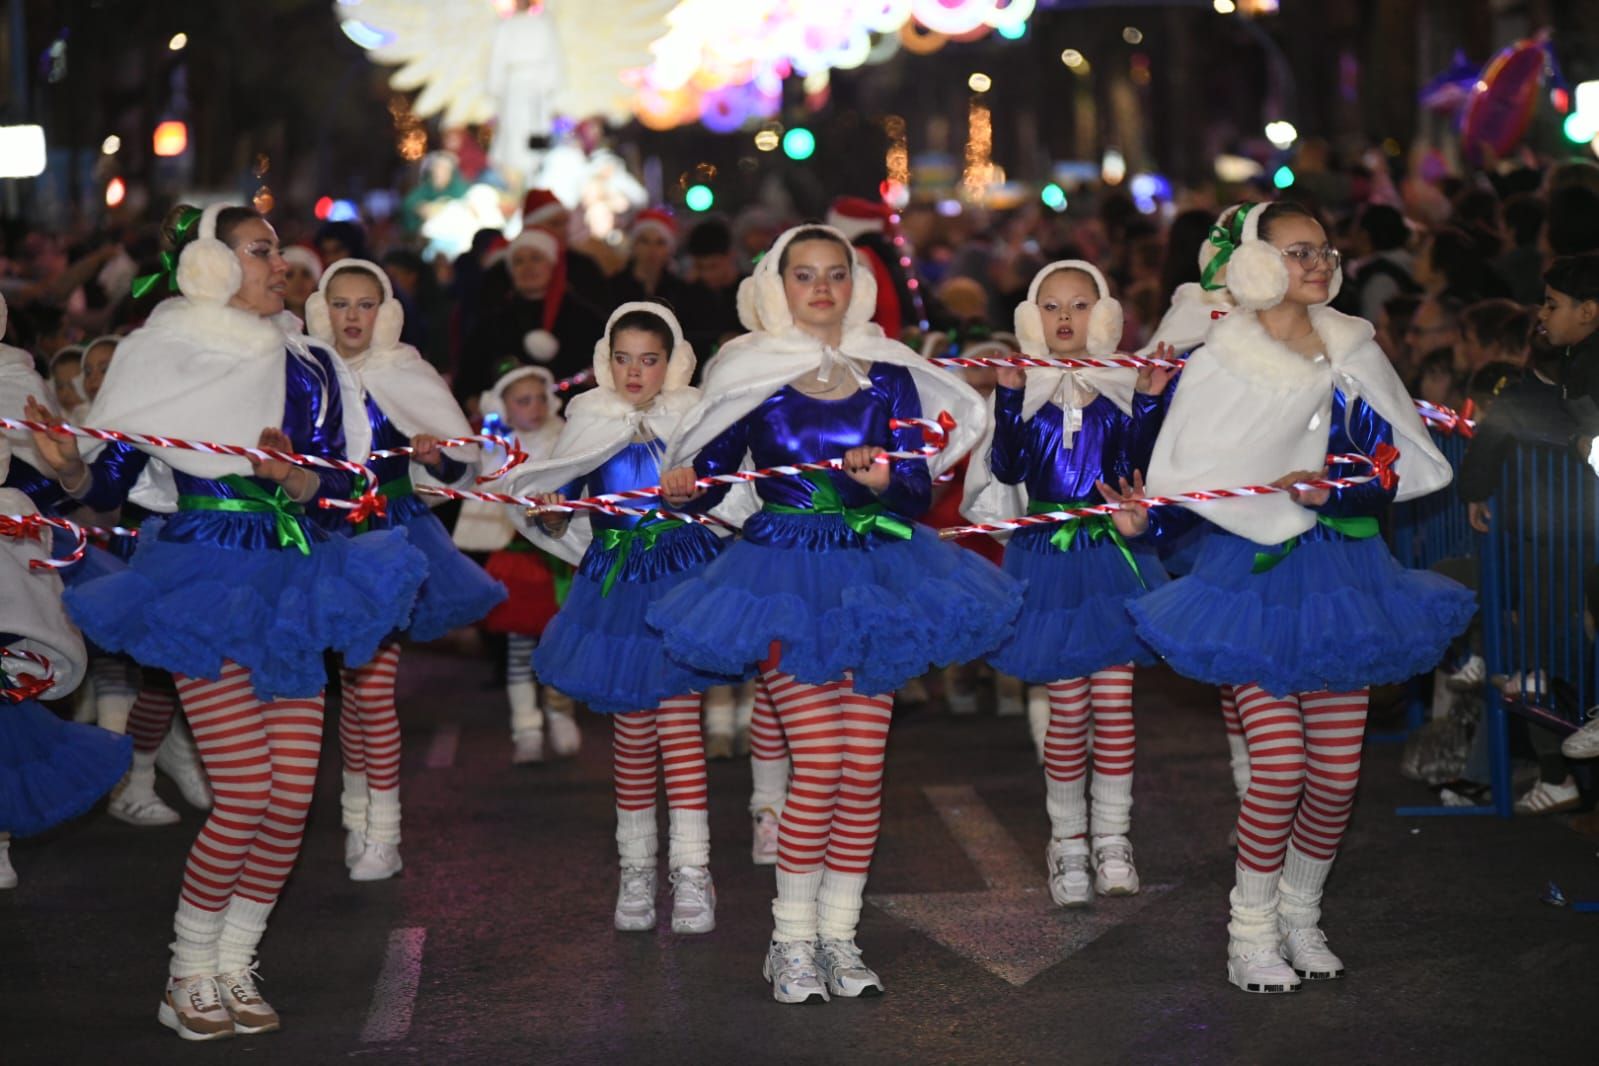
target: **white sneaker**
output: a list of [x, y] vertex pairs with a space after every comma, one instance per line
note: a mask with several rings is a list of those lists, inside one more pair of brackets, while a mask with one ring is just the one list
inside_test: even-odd
[[1541, 815], [1557, 813], [1574, 809], [1581, 803], [1580, 792], [1574, 779], [1570, 775], [1560, 784], [1552, 784], [1541, 780], [1515, 801], [1513, 809], [1516, 814], [1529, 815]]
[[1284, 959], [1277, 945], [1267, 945], [1249, 950], [1239, 955], [1230, 955], [1228, 959], [1228, 977], [1231, 984], [1246, 992], [1268, 994], [1287, 993], [1297, 991], [1301, 982], [1299, 977]]
[[1095, 873], [1094, 884], [1097, 894], [1109, 896], [1130, 896], [1139, 893], [1140, 882], [1134, 863], [1132, 846], [1125, 836], [1114, 835], [1094, 838], [1093, 847]]
[[1566, 757], [1579, 760], [1599, 757], [1599, 715], [1594, 715], [1585, 725], [1562, 741], [1561, 750]]
[[1344, 963], [1328, 949], [1325, 935], [1319, 928], [1311, 927], [1291, 930], [1283, 937], [1282, 954], [1295, 973], [1305, 980], [1328, 980], [1342, 977], [1344, 970]]
[[657, 885], [657, 873], [655, 867], [623, 866], [621, 870], [619, 890], [614, 915], [614, 928], [620, 931], [646, 931], [655, 928], [656, 920], [655, 900]]
[[187, 734], [179, 732], [180, 726], [175, 723], [156, 752], [155, 765], [176, 784], [185, 802], [199, 810], [210, 810], [214, 802], [213, 792], [208, 778], [202, 766], [197, 748]]
[[1077, 839], [1052, 839], [1045, 854], [1051, 895], [1056, 905], [1067, 908], [1084, 907], [1092, 903], [1094, 892], [1094, 883], [1089, 871], [1089, 855], [1087, 843], [1078, 837]]
[[350, 880], [358, 882], [366, 882], [384, 880], [392, 877], [403, 869], [403, 864], [397, 846], [389, 844], [367, 840], [364, 850], [350, 869]]
[[777, 865], [779, 853], [779, 817], [769, 808], [763, 808], [753, 816], [752, 861], [754, 865], [763, 866]]
[[128, 824], [140, 827], [151, 827], [178, 824], [181, 820], [180, 814], [157, 797], [151, 779], [135, 779], [130, 773], [120, 791], [115, 794], [108, 805], [108, 814]]
[[1448, 688], [1457, 691], [1467, 691], [1475, 689], [1482, 685], [1487, 676], [1486, 664], [1483, 656], [1472, 654], [1462, 666], [1447, 677], [1445, 683]]
[[829, 994], [818, 969], [814, 942], [807, 940], [780, 941], [772, 940], [763, 964], [763, 977], [771, 983], [775, 1002], [787, 1004], [823, 1003], [829, 1002]]
[[231, 1019], [236, 1033], [246, 1035], [275, 1031], [280, 1028], [280, 1019], [277, 1013], [264, 999], [257, 988], [255, 967], [251, 965], [229, 973], [218, 975], [215, 980], [223, 1007]]
[[693, 867], [685, 866], [672, 871], [669, 876], [673, 895], [672, 932], [682, 934], [698, 934], [711, 932], [715, 927], [716, 892], [708, 867]]
[[581, 733], [570, 713], [562, 713], [551, 710], [546, 712], [546, 726], [549, 736], [551, 753], [557, 757], [568, 757], [576, 754], [581, 746]]
[[0, 890], [12, 889], [18, 886], [19, 880], [9, 857], [9, 842], [0, 846]]
[[833, 996], [845, 998], [870, 997], [882, 995], [885, 987], [878, 975], [864, 963], [861, 952], [853, 939], [820, 939], [816, 955], [817, 965], [829, 993]]
[[175, 1031], [185, 1040], [203, 1041], [234, 1036], [236, 1025], [221, 1000], [220, 990], [214, 977], [208, 975], [169, 979], [158, 1013], [160, 1023]]
[[351, 829], [347, 830], [344, 854], [346, 868], [353, 868], [366, 849], [367, 840], [363, 831]]
[[514, 747], [512, 765], [526, 765], [542, 763], [545, 759], [544, 748], [544, 735], [542, 729], [520, 731], [512, 735]]

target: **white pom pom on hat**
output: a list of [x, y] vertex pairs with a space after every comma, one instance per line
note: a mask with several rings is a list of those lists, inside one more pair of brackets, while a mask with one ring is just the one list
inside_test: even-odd
[[635, 301], [622, 304], [613, 311], [606, 324], [604, 332], [596, 343], [593, 362], [593, 375], [599, 388], [615, 392], [616, 388], [611, 365], [611, 338], [613, 330], [620, 319], [633, 312], [644, 312], [661, 319], [671, 332], [672, 349], [669, 355], [663, 391], [673, 391], [690, 385], [697, 361], [692, 347], [685, 339], [680, 323], [670, 309], [659, 303], [647, 301]]
[[199, 220], [196, 237], [181, 249], [176, 274], [179, 289], [184, 296], [199, 303], [226, 304], [241, 288], [243, 280], [242, 268], [234, 251], [216, 236], [217, 219], [221, 212], [236, 205], [214, 204], [204, 209]]
[[844, 234], [833, 227], [811, 223], [791, 228], [779, 236], [757, 265], [752, 275], [740, 284], [737, 300], [740, 321], [748, 330], [776, 332], [792, 326], [793, 322], [779, 269], [784, 251], [799, 233], [820, 231], [827, 234], [848, 250], [852, 266], [853, 290], [844, 321], [845, 329], [863, 326], [870, 322], [875, 311], [877, 296], [877, 284], [871, 268], [864, 263]]
[[552, 333], [543, 329], [536, 329], [526, 333], [523, 338], [523, 348], [526, 355], [539, 363], [550, 363], [560, 352], [560, 340]]
[[344, 270], [356, 270], [370, 274], [379, 284], [383, 297], [373, 328], [373, 336], [370, 349], [380, 351], [393, 348], [399, 344], [404, 322], [403, 309], [394, 295], [391, 282], [381, 266], [368, 260], [348, 258], [336, 261], [325, 270], [319, 280], [317, 291], [306, 300], [306, 327], [310, 335], [330, 344], [335, 340], [326, 293], [331, 282]]
[[1042, 283], [1050, 276], [1064, 270], [1076, 270], [1086, 274], [1093, 280], [1099, 297], [1089, 315], [1087, 342], [1087, 355], [1098, 358], [1114, 354], [1119, 345], [1124, 326], [1123, 310], [1119, 301], [1110, 295], [1108, 283], [1099, 268], [1084, 260], [1073, 259], [1053, 262], [1039, 271], [1030, 284], [1026, 300], [1017, 306], [1014, 317], [1019, 347], [1026, 354], [1040, 359], [1049, 355], [1042, 314], [1037, 302]]

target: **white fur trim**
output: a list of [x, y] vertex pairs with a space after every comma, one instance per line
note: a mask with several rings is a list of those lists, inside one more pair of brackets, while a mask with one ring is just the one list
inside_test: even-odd
[[390, 280], [380, 265], [369, 260], [346, 258], [332, 264], [321, 274], [317, 291], [308, 298], [306, 305], [306, 328], [311, 335], [330, 344], [334, 343], [330, 314], [326, 302], [326, 291], [333, 278], [343, 270], [351, 269], [363, 271], [374, 277], [380, 285], [382, 300], [374, 325], [370, 351], [381, 351], [393, 348], [399, 344], [404, 325], [403, 308], [395, 297]]
[[215, 204], [204, 209], [199, 223], [197, 236], [181, 250], [176, 275], [179, 288], [184, 295], [200, 303], [225, 304], [241, 289], [243, 278], [242, 268], [234, 251], [216, 237], [216, 217], [224, 210], [235, 205]]
[[560, 351], [560, 341], [548, 330], [536, 329], [525, 334], [523, 340], [524, 351], [529, 357], [541, 363], [550, 363]]
[[686, 341], [680, 323], [672, 312], [662, 304], [648, 301], [636, 301], [622, 304], [614, 310], [608, 319], [603, 333], [596, 343], [592, 368], [596, 384], [602, 389], [616, 391], [611, 365], [611, 335], [616, 323], [625, 315], [637, 311], [653, 314], [665, 322], [671, 332], [673, 343], [662, 391], [674, 391], [689, 386], [697, 361], [691, 345]]
[[530, 225], [525, 228], [511, 241], [506, 250], [507, 259], [518, 247], [532, 246], [540, 250], [545, 256], [553, 261], [559, 258], [560, 246], [558, 239], [549, 231]]
[[3, 294], [0, 294], [0, 339], [3, 339], [7, 329], [8, 319], [8, 306], [4, 298]]
[[885, 222], [880, 219], [861, 219], [847, 217], [830, 209], [826, 218], [827, 225], [843, 234], [852, 242], [860, 236], [875, 233], [880, 235], [885, 233]]
[[1047, 342], [1044, 336], [1042, 316], [1037, 306], [1038, 295], [1043, 283], [1049, 276], [1064, 270], [1075, 270], [1087, 274], [1095, 284], [1098, 299], [1090, 314], [1087, 335], [1087, 355], [1097, 358], [1113, 354], [1119, 345], [1124, 326], [1123, 310], [1119, 302], [1110, 295], [1108, 283], [1102, 272], [1094, 265], [1084, 260], [1057, 260], [1036, 273], [1029, 287], [1026, 302], [1017, 308], [1014, 316], [1019, 340], [1024, 341], [1023, 351], [1038, 358], [1047, 357]]
[[751, 331], [775, 332], [794, 325], [778, 269], [784, 250], [801, 230], [822, 230], [830, 233], [848, 248], [853, 269], [853, 292], [843, 321], [846, 330], [870, 321], [876, 309], [877, 287], [875, 278], [845, 234], [833, 227], [811, 224], [791, 228], [779, 236], [748, 279], [741, 283], [738, 298], [740, 321]]

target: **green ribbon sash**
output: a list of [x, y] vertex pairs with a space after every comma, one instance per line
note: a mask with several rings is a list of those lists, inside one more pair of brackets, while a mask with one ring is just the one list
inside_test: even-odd
[[808, 507], [795, 507], [768, 502], [764, 506], [764, 510], [777, 514], [839, 514], [851, 530], [863, 536], [875, 533], [901, 540], [909, 540], [912, 535], [912, 525], [890, 512], [880, 502], [858, 507], [846, 507], [831, 479], [823, 471], [809, 471], [801, 476], [813, 486]]
[[290, 499], [280, 484], [270, 493], [242, 476], [228, 475], [219, 480], [241, 494], [241, 498], [226, 498], [196, 495], [181, 495], [178, 501], [179, 509], [185, 511], [207, 511], [246, 514], [268, 514], [274, 516], [278, 547], [283, 548], [293, 546], [303, 555], [310, 555], [310, 546], [305, 532], [298, 520], [305, 513], [301, 505]]
[[[1380, 527], [1377, 518], [1370, 516], [1346, 517], [1318, 516], [1317, 522], [1349, 539], [1358, 540], [1369, 539], [1380, 535]], [[1300, 537], [1296, 536], [1283, 543], [1281, 549], [1256, 553], [1251, 572], [1256, 575], [1268, 571], [1283, 561], [1299, 545]]]
[[[661, 519], [657, 511], [651, 509], [635, 528], [603, 529], [598, 531], [599, 542], [605, 549], [618, 552], [602, 582], [601, 596], [608, 596], [621, 570], [637, 544], [644, 551], [652, 550], [663, 534], [670, 530], [683, 527], [687, 524], [683, 519]], [[560, 597], [559, 587], [556, 594]]]
[[[1109, 515], [1095, 515], [1059, 523], [1050, 538], [1051, 545], [1061, 552], [1068, 551], [1080, 532], [1085, 532], [1093, 543], [1109, 538], [1142, 586], [1147, 587], [1129, 545]], [[1033, 500], [1029, 502], [1028, 514], [1033, 515], [1064, 511], [1096, 505], [1096, 501], [1084, 499], [1060, 502]]]

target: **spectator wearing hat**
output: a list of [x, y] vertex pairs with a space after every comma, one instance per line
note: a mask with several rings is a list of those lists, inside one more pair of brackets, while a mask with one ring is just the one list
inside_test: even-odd
[[650, 300], [663, 301], [679, 312], [686, 307], [688, 286], [677, 274], [673, 263], [678, 241], [678, 224], [669, 212], [659, 208], [650, 208], [639, 213], [629, 228], [630, 257], [624, 269], [611, 279], [611, 297], [617, 304]]
[[899, 339], [909, 311], [914, 305], [909, 279], [900, 264], [901, 252], [892, 242], [896, 236], [894, 210], [885, 204], [858, 197], [845, 196], [835, 199], [828, 210], [827, 223], [844, 234], [862, 254], [877, 280], [877, 301], [872, 320], [892, 339]]

